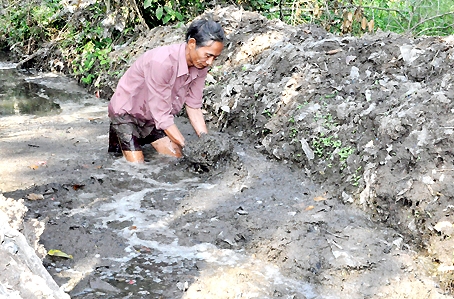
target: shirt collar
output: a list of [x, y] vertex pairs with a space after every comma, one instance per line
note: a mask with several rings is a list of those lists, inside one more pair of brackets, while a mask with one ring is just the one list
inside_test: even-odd
[[189, 72], [186, 57], [186, 43], [181, 43], [179, 49], [179, 56], [178, 58], [179, 64], [177, 76], [179, 77], [185, 75], [187, 75]]
[[197, 69], [196, 67], [192, 67], [188, 68], [186, 57], [186, 48], [187, 42], [180, 44], [179, 53], [179, 59], [178, 57], [179, 65], [178, 70], [177, 77], [180, 77], [186, 75], [190, 75], [191, 79], [195, 79], [195, 78], [203, 76], [208, 70], [209, 69]]

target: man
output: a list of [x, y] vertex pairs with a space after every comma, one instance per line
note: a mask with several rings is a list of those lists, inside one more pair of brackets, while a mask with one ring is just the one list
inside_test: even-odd
[[178, 157], [182, 157], [182, 149], [185, 145], [185, 139], [174, 122], [174, 116], [180, 112], [184, 104], [190, 122], [198, 136], [208, 132], [202, 113], [202, 95], [208, 68], [221, 53], [224, 46], [224, 31], [218, 23], [207, 19], [200, 19], [192, 22], [187, 31], [185, 43], [159, 47], [148, 51], [139, 57], [125, 73], [119, 81], [117, 88], [109, 103], [108, 109], [111, 122], [109, 136], [109, 152], [122, 152], [127, 161], [143, 163], [144, 159], [142, 146], [149, 143], [161, 154]]

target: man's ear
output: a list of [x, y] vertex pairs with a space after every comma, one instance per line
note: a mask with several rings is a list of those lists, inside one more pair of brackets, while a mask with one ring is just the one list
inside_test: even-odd
[[196, 40], [194, 38], [190, 38], [187, 43], [189, 48], [191, 49], [195, 49], [196, 47]]

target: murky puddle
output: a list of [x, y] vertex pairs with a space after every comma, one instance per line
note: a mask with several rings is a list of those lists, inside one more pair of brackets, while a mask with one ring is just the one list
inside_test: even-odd
[[[76, 83], [68, 78], [56, 74], [48, 73], [38, 73], [34, 71], [26, 70], [17, 71], [13, 63], [4, 63], [0, 62], [0, 116], [13, 115], [35, 115], [39, 116], [54, 115], [60, 113], [62, 103], [76, 103], [80, 101], [81, 96], [84, 92]], [[76, 92], [80, 96], [73, 96]]]

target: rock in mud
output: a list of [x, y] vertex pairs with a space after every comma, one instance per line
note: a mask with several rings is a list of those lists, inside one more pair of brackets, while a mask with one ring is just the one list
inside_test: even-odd
[[188, 142], [183, 151], [183, 155], [188, 162], [205, 167], [214, 167], [218, 166], [219, 162], [228, 160], [231, 157], [233, 149], [233, 143], [230, 136], [228, 134], [217, 132], [211, 132], [208, 134], [202, 134], [200, 138], [195, 139]]
[[0, 193], [0, 268], [3, 276], [0, 285], [0, 298], [29, 298], [70, 299], [69, 295], [59, 288], [59, 287], [44, 267], [34, 248], [30, 246], [26, 237], [19, 229], [23, 228], [22, 218], [27, 208], [23, 205], [23, 201], [17, 201], [6, 198]]

